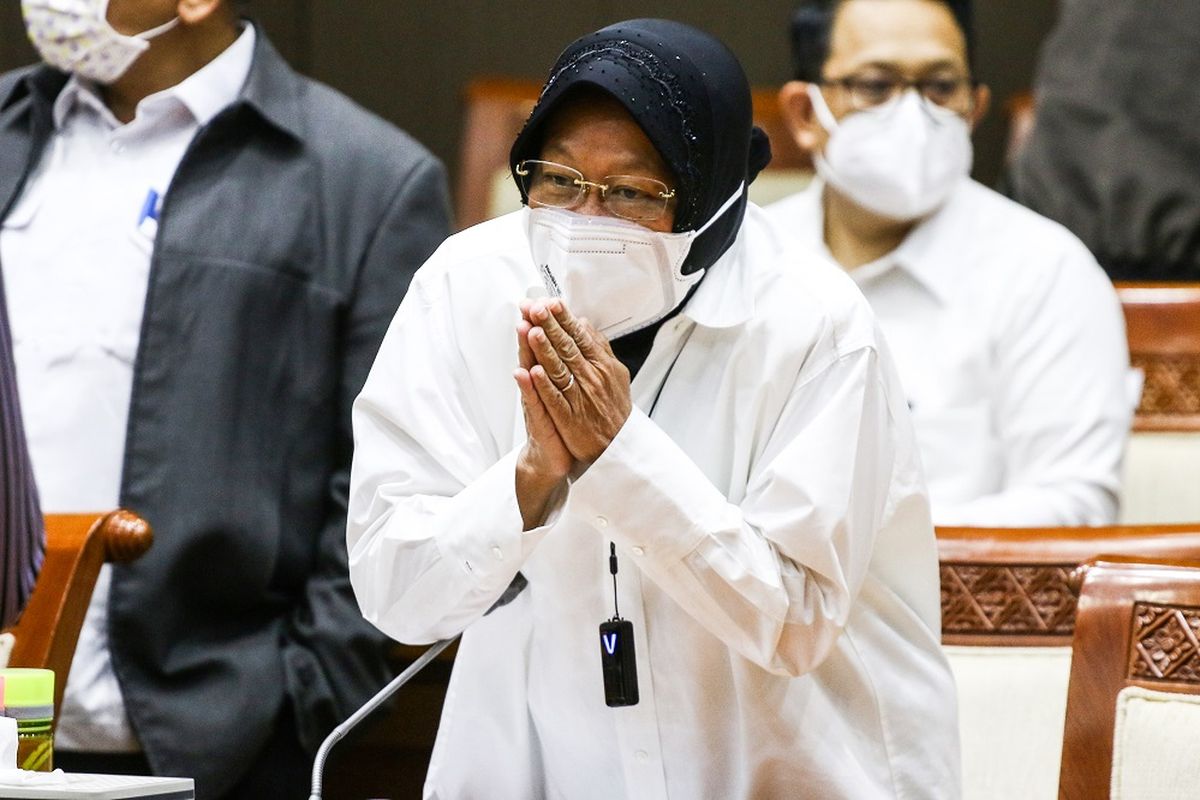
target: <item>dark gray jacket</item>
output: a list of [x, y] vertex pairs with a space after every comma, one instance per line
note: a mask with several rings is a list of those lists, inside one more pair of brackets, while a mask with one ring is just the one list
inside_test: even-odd
[[1010, 174], [1011, 191], [1016, 200], [1061, 223], [1079, 236], [1114, 280], [1200, 280], [1200, 91], [1195, 87], [1200, 70], [1200, 3], [1169, 0], [1072, 0], [1060, 3], [1059, 21], [1043, 47], [1037, 77], [1037, 123]]
[[[292, 708], [302, 742], [311, 752], [326, 732], [385, 682], [384, 638], [361, 618], [348, 583], [345, 544], [346, 497], [352, 445], [350, 409], [413, 273], [449, 232], [448, 205], [443, 168], [420, 144], [331, 90], [295, 74], [260, 34], [250, 77], [241, 97], [199, 132], [180, 164], [162, 208], [133, 383], [120, 502], [146, 516], [156, 531], [155, 545], [139, 563], [115, 568], [110, 598], [110, 645], [130, 717], [155, 772], [193, 776], [203, 798], [223, 793], [243, 774], [267, 741], [282, 710]], [[7, 215], [52, 135], [51, 106], [67, 76], [40, 66], [0, 77], [0, 215]]]

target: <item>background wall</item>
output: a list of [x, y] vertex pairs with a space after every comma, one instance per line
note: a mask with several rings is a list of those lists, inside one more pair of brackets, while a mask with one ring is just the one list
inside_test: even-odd
[[[291, 63], [305, 73], [330, 84], [414, 134], [455, 170], [458, 158], [462, 90], [474, 75], [505, 76], [543, 80], [561, 48], [575, 37], [614, 21], [639, 16], [664, 16], [695, 24], [717, 34], [739, 54], [754, 85], [776, 85], [790, 78], [786, 24], [794, 0], [577, 0], [536, 4], [514, 0], [251, 0], [250, 8]], [[1000, 174], [1004, 136], [1003, 99], [1030, 86], [1038, 49], [1055, 16], [1054, 0], [976, 0], [977, 76], [992, 87], [996, 100], [993, 111], [977, 133], [976, 177], [993, 184]], [[18, 0], [0, 0], [0, 70], [14, 67], [34, 59], [25, 39]]]

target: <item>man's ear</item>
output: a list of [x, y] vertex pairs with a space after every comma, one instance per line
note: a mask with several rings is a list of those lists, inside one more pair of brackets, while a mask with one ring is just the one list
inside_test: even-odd
[[186, 25], [194, 25], [206, 21], [219, 11], [223, 11], [228, 0], [178, 0], [177, 7], [177, 13], [182, 23]]
[[819, 149], [823, 135], [823, 130], [815, 116], [812, 102], [808, 94], [808, 83], [796, 80], [787, 83], [779, 90], [778, 101], [781, 115], [788, 130], [801, 150], [807, 153], [812, 153]]
[[986, 115], [990, 107], [991, 99], [991, 95], [990, 88], [985, 84], [980, 83], [973, 91], [973, 106], [967, 121], [968, 121], [972, 133]]

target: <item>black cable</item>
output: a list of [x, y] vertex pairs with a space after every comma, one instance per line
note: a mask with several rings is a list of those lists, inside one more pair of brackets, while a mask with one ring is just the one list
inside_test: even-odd
[[617, 588], [617, 583], [618, 563], [615, 546], [615, 543], [610, 542], [610, 553], [609, 562], [610, 572], [612, 576], [614, 600], [614, 619], [619, 620], [620, 618], [618, 605]]

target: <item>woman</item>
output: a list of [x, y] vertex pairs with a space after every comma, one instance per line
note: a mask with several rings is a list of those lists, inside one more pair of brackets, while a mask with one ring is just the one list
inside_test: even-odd
[[574, 42], [560, 57], [510, 157], [527, 209], [456, 234], [419, 270], [354, 409], [356, 442], [348, 539], [352, 582], [367, 619], [402, 641], [427, 642], [464, 632], [425, 789], [429, 798], [592, 798], [953, 797], [958, 791], [953, 685], [938, 642], [938, 577], [933, 535], [903, 397], [864, 301], [839, 270], [782, 251], [744, 191], [770, 156], [765, 137], [752, 129], [749, 85], [734, 55], [708, 35], [678, 23], [641, 19], [608, 27]]

